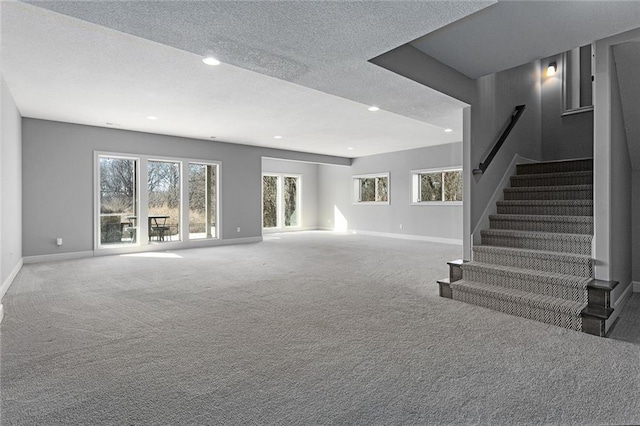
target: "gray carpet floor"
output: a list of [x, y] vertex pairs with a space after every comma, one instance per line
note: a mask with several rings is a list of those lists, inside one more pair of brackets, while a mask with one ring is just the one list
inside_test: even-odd
[[[263, 243], [25, 265], [4, 299], [5, 318], [0, 327], [1, 424], [83, 425], [354, 424], [640, 424], [640, 342], [598, 338], [438, 297], [435, 280], [447, 276], [446, 261], [459, 257], [460, 246], [320, 232], [268, 236]], [[637, 312], [622, 316], [616, 332], [624, 334], [621, 320], [632, 321]], [[638, 310], [637, 294], [629, 305]]]

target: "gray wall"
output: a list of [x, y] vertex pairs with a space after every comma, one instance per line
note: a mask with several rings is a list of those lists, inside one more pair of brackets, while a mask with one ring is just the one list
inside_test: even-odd
[[22, 224], [21, 157], [22, 153], [21, 142], [21, 117], [14, 100], [6, 84], [2, 74], [0, 74], [0, 199], [0, 299], [5, 293], [7, 286], [7, 280], [22, 258], [22, 243], [21, 236]]
[[562, 83], [563, 69], [562, 54], [541, 60], [543, 70], [550, 63], [555, 61], [558, 65], [558, 72], [553, 76], [547, 77], [543, 74], [541, 78], [541, 100], [542, 128], [542, 155], [544, 160], [555, 160], [593, 157], [593, 111], [570, 115], [562, 116]]
[[473, 230], [487, 207], [488, 203], [516, 154], [534, 160], [542, 160], [541, 134], [540, 65], [539, 61], [535, 61], [509, 70], [479, 78], [477, 82], [477, 100], [471, 107], [470, 168], [476, 168], [484, 160], [507, 124], [516, 105], [525, 104], [526, 109], [519, 121], [485, 173], [481, 175], [471, 177], [470, 187], [471, 195], [470, 229]]
[[[458, 166], [462, 166], [462, 143], [455, 143], [378, 155], [355, 158], [351, 167], [319, 166], [320, 189], [319, 194], [319, 223], [322, 228], [333, 228], [336, 223], [336, 209], [344, 216], [350, 230], [399, 234], [457, 240], [462, 241], [462, 205], [411, 205], [411, 170]], [[389, 192], [390, 205], [359, 205], [353, 203], [352, 175], [390, 172]]]
[[635, 282], [640, 282], [640, 204], [640, 170], [632, 170], [632, 194], [631, 198], [632, 208], [632, 257], [633, 261], [632, 270], [632, 280]]
[[318, 164], [265, 158], [262, 161], [262, 169], [263, 173], [289, 173], [302, 176], [302, 201], [301, 207], [302, 217], [301, 225], [303, 228], [318, 229]]
[[[611, 177], [610, 181], [611, 195], [611, 211], [610, 216], [613, 226], [610, 233], [611, 243], [611, 257], [610, 261], [611, 279], [619, 281], [619, 285], [615, 290], [614, 301], [626, 290], [632, 279], [632, 207], [631, 198], [632, 180], [631, 165], [627, 142], [617, 75], [614, 69], [610, 74], [611, 78]], [[611, 60], [611, 66], [615, 68], [615, 63]]]
[[[317, 162], [326, 162], [340, 164], [350, 164], [350, 159], [215, 142], [32, 119], [23, 119], [23, 247], [25, 256], [30, 256], [89, 251], [93, 250], [94, 198], [94, 151], [100, 151], [222, 161], [220, 198], [222, 231], [221, 238], [228, 239], [262, 236], [261, 209], [262, 156]], [[60, 247], [55, 246], [55, 237], [63, 237], [64, 245]], [[236, 232], [237, 227], [241, 227], [241, 233]]]

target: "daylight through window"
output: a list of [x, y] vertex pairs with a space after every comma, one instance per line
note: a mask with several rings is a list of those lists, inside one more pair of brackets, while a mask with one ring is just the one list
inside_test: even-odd
[[413, 180], [413, 203], [440, 202], [462, 202], [462, 170], [458, 169], [451, 169], [449, 170], [434, 170], [412, 171]]
[[361, 175], [353, 176], [354, 188], [354, 202], [359, 203], [374, 203], [389, 204], [389, 176], [388, 172], [383, 174]]

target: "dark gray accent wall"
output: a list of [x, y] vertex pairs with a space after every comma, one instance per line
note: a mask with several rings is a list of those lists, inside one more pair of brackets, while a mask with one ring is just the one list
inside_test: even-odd
[[295, 175], [301, 175], [302, 179], [301, 191], [302, 203], [301, 210], [302, 216], [301, 227], [307, 229], [314, 229], [318, 228], [318, 164], [304, 162], [283, 160], [268, 158], [262, 159], [262, 169], [263, 173], [289, 173]]
[[610, 218], [611, 222], [610, 241], [611, 246], [610, 261], [610, 275], [612, 280], [619, 281], [619, 286], [615, 290], [616, 296], [612, 298], [615, 301], [619, 295], [623, 293], [631, 283], [632, 275], [632, 172], [624, 122], [618, 77], [615, 68], [615, 63], [611, 61], [612, 70], [610, 74], [611, 78], [611, 168], [610, 185], [611, 191], [610, 195], [611, 209]]
[[[426, 169], [462, 166], [462, 143], [454, 143], [398, 152], [355, 158], [351, 167], [319, 165], [319, 222], [321, 227], [333, 229], [345, 219], [348, 230], [353, 230], [427, 237], [438, 239], [462, 241], [463, 221], [462, 205], [411, 205], [412, 187], [411, 170]], [[354, 175], [389, 172], [389, 205], [360, 205], [353, 202], [353, 186], [352, 179]]]
[[[261, 188], [262, 156], [302, 161], [339, 164], [349, 164], [351, 159], [199, 140], [33, 119], [23, 119], [23, 247], [25, 256], [31, 256], [88, 251], [94, 248], [94, 152], [99, 151], [217, 161], [222, 161], [220, 199], [222, 228], [221, 237], [226, 240], [261, 236]], [[64, 245], [56, 248], [55, 237], [63, 237]], [[239, 226], [242, 232], [235, 232]]]
[[22, 258], [22, 209], [21, 170], [22, 164], [21, 157], [22, 153], [21, 116], [2, 74], [0, 74], [0, 299], [8, 286], [3, 286]]
[[565, 159], [588, 158], [593, 158], [593, 111], [562, 116], [563, 104], [562, 100], [563, 94], [563, 85], [562, 81], [563, 69], [562, 54], [541, 60], [542, 70], [551, 62], [555, 62], [559, 65], [558, 72], [553, 76], [548, 77], [543, 74], [541, 78], [541, 109], [542, 129], [542, 158], [547, 161]]
[[484, 174], [471, 176], [471, 206], [470, 219], [471, 231], [475, 228], [515, 155], [534, 160], [542, 159], [541, 138], [540, 94], [540, 63], [535, 61], [530, 63], [476, 80], [478, 93], [476, 103], [471, 106], [471, 129], [470, 154], [471, 168], [478, 168], [480, 163], [483, 162], [508, 123], [516, 105], [525, 104], [526, 109], [502, 147]]

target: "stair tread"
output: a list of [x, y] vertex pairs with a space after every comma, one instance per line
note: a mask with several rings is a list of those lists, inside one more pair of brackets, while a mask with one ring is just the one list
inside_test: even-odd
[[569, 300], [565, 299], [561, 299], [551, 296], [532, 293], [517, 289], [497, 286], [465, 280], [463, 279], [450, 284], [453, 290], [460, 291], [464, 291], [516, 303], [524, 304], [538, 308], [579, 316], [582, 311], [587, 305], [586, 303]]
[[557, 258], [560, 257], [567, 259], [572, 259], [576, 261], [582, 261], [584, 260], [591, 261], [592, 257], [588, 255], [577, 254], [561, 252], [556, 252], [540, 250], [497, 246], [487, 245], [477, 245], [473, 247], [473, 251], [500, 252], [516, 252], [519, 254], [542, 258], [549, 257]]
[[593, 170], [581, 170], [579, 171], [553, 172], [539, 173], [519, 174], [511, 176], [516, 180], [524, 180], [528, 178], [550, 178], [563, 177], [584, 176], [593, 175]]
[[575, 200], [501, 200], [496, 203], [499, 206], [566, 206], [588, 206], [593, 205], [593, 200], [589, 199], [577, 199]]
[[501, 265], [481, 262], [472, 261], [465, 264], [462, 270], [475, 268], [495, 271], [499, 273], [509, 274], [516, 274], [529, 276], [537, 278], [551, 279], [559, 285], [565, 285], [573, 287], [584, 288], [591, 282], [592, 278], [577, 276], [552, 272], [528, 269]]
[[583, 184], [581, 185], [567, 185], [545, 186], [533, 186], [513, 187], [509, 187], [504, 189], [505, 192], [522, 192], [559, 191], [564, 191], [587, 190], [593, 190], [593, 184]]
[[580, 240], [589, 241], [594, 237], [589, 234], [554, 233], [556, 232], [524, 231], [505, 229], [487, 229], [485, 230], [481, 230], [481, 235], [511, 236], [525, 238], [543, 239], [564, 240], [573, 240], [571, 241]]
[[489, 220], [513, 220], [547, 222], [577, 222], [588, 223], [593, 222], [593, 216], [582, 216], [560, 215], [538, 215], [516, 214], [493, 214], [489, 215]]

